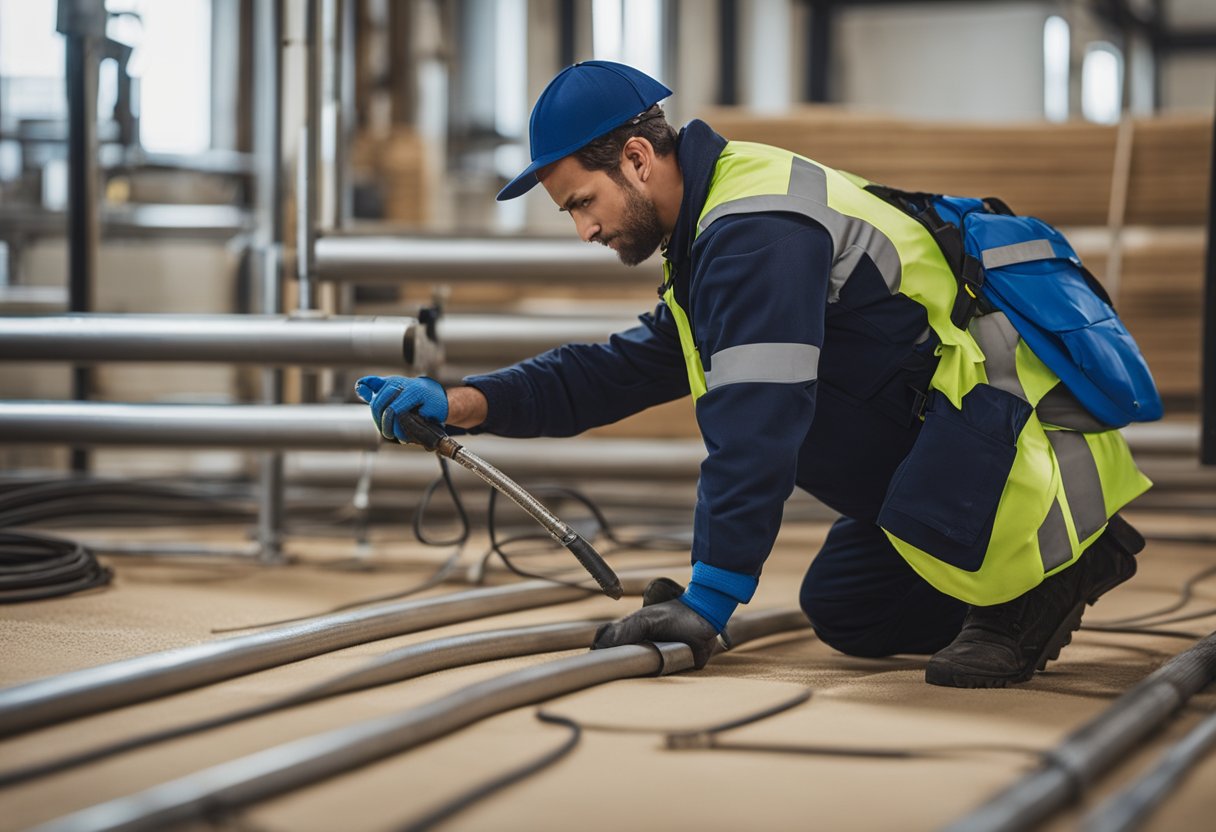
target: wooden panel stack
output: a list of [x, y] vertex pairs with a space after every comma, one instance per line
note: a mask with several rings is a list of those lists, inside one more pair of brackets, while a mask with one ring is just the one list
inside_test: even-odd
[[418, 134], [410, 128], [398, 126], [386, 137], [373, 137], [369, 132], [361, 132], [356, 137], [351, 149], [351, 168], [355, 179], [360, 183], [376, 185], [383, 199], [385, 220], [399, 226], [422, 226], [427, 218], [427, 197], [424, 144]]
[[[985, 124], [924, 122], [855, 114], [835, 108], [806, 107], [780, 117], [759, 116], [735, 109], [714, 110], [704, 116], [710, 125], [728, 139], [763, 142], [786, 148], [823, 163], [893, 187], [975, 196], [999, 195], [1015, 210], [1060, 225], [1104, 225], [1107, 221], [1115, 159], [1116, 127], [1084, 123]], [[1198, 224], [1205, 217], [1212, 126], [1210, 119], [1200, 117], [1136, 120], [1133, 138], [1127, 222], [1145, 224]]]

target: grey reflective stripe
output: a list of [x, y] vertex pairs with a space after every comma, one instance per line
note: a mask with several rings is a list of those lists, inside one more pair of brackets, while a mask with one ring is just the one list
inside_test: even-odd
[[1079, 543], [1103, 528], [1107, 520], [1101, 482], [1095, 459], [1083, 434], [1071, 431], [1045, 431], [1055, 452], [1061, 473], [1064, 488]]
[[1058, 383], [1046, 394], [1041, 398], [1035, 409], [1037, 416], [1042, 423], [1075, 431], [1088, 432], [1102, 432], [1110, 427], [1100, 422], [1089, 413], [1063, 383]]
[[707, 391], [726, 385], [743, 382], [806, 383], [816, 379], [820, 348], [812, 345], [793, 343], [763, 343], [743, 345], [727, 348], [713, 354], [709, 362], [711, 369], [705, 372]]
[[728, 215], [771, 211], [795, 213], [809, 218], [821, 225], [829, 232], [833, 242], [834, 260], [830, 277], [831, 286], [830, 303], [838, 298], [840, 289], [854, 270], [862, 254], [868, 255], [882, 275], [890, 293], [899, 292], [901, 276], [901, 262], [894, 244], [877, 228], [864, 220], [847, 215], [828, 207], [826, 174], [823, 169], [799, 157], [793, 157], [788, 194], [762, 195], [742, 198], [720, 204], [703, 216], [699, 223], [699, 230], [703, 231], [716, 220]]
[[1038, 542], [1044, 573], [1049, 572], [1072, 558], [1072, 550], [1062, 510], [1058, 500], [1054, 500], [1045, 520], [1038, 530]]
[[993, 269], [1016, 264], [1054, 258], [1057, 256], [1050, 241], [1046, 239], [1039, 239], [1001, 246], [983, 250], [981, 254], [983, 265], [986, 269]]
[[969, 327], [969, 331], [984, 354], [986, 374], [990, 385], [1027, 400], [1016, 370], [1016, 350], [1020, 337], [1003, 312], [994, 312], [974, 319]]

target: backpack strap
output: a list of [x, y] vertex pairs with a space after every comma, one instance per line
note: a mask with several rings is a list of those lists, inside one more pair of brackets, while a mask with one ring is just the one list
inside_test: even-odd
[[[933, 205], [934, 194], [904, 191], [871, 183], [865, 189], [910, 215], [924, 226], [941, 250], [956, 279], [957, 293], [950, 317], [953, 324], [961, 330], [966, 330], [974, 317], [987, 308], [981, 296], [984, 274], [980, 261], [966, 252], [961, 230], [957, 225], [943, 220]], [[1008, 207], [998, 199], [991, 198], [1007, 211]]]

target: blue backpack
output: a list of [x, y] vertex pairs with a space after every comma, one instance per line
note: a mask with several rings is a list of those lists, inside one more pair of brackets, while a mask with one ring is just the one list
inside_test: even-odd
[[973, 316], [987, 308], [1002, 311], [1034, 353], [1045, 363], [1094, 418], [1111, 428], [1162, 418], [1163, 405], [1150, 371], [1136, 343], [1116, 313], [1105, 290], [1082, 263], [1060, 231], [1037, 218], [1017, 216], [998, 198], [977, 199], [908, 192], [872, 185], [867, 189], [913, 216], [929, 230], [955, 274], [959, 289], [951, 321], [964, 330]]

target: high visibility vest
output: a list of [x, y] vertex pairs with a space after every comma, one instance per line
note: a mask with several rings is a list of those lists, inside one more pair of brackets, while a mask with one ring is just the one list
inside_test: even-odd
[[[1152, 485], [1136, 466], [1125, 441], [1117, 430], [1081, 433], [1044, 424], [1033, 409], [1060, 380], [1025, 345], [1003, 314], [996, 312], [976, 318], [965, 331], [950, 322], [958, 285], [937, 244], [916, 220], [864, 189], [867, 181], [778, 148], [747, 142], [729, 142], [720, 156], [696, 227], [697, 236], [723, 216], [760, 212], [788, 212], [806, 216], [827, 230], [833, 242], [829, 303], [837, 297], [863, 252], [873, 261], [892, 293], [899, 292], [921, 305], [938, 340], [939, 363], [929, 386], [948, 401], [940, 410], [965, 414], [979, 402], [1008, 394], [1026, 419], [1007, 453], [1013, 459], [1003, 484], [988, 476], [989, 487], [1001, 489], [994, 514], [967, 518], [967, 495], [958, 495], [957, 517], [949, 517], [950, 505], [915, 520], [934, 526], [927, 534], [908, 533], [905, 525], [879, 520], [889, 541], [916, 572], [940, 591], [975, 605], [992, 605], [1013, 599], [1074, 562], [1104, 530], [1109, 517]], [[707, 378], [688, 317], [675, 298], [670, 262], [663, 263], [668, 285], [663, 297], [676, 322], [694, 401], [707, 392]], [[952, 428], [923, 429], [909, 459], [951, 441]], [[975, 559], [964, 562], [945, 545], [934, 544], [939, 533], [963, 540], [978, 539]], [[942, 475], [948, 478], [959, 463], [950, 449], [939, 462]], [[883, 511], [893, 504], [901, 474], [897, 470]], [[949, 491], [949, 481], [941, 481], [942, 491]]]

